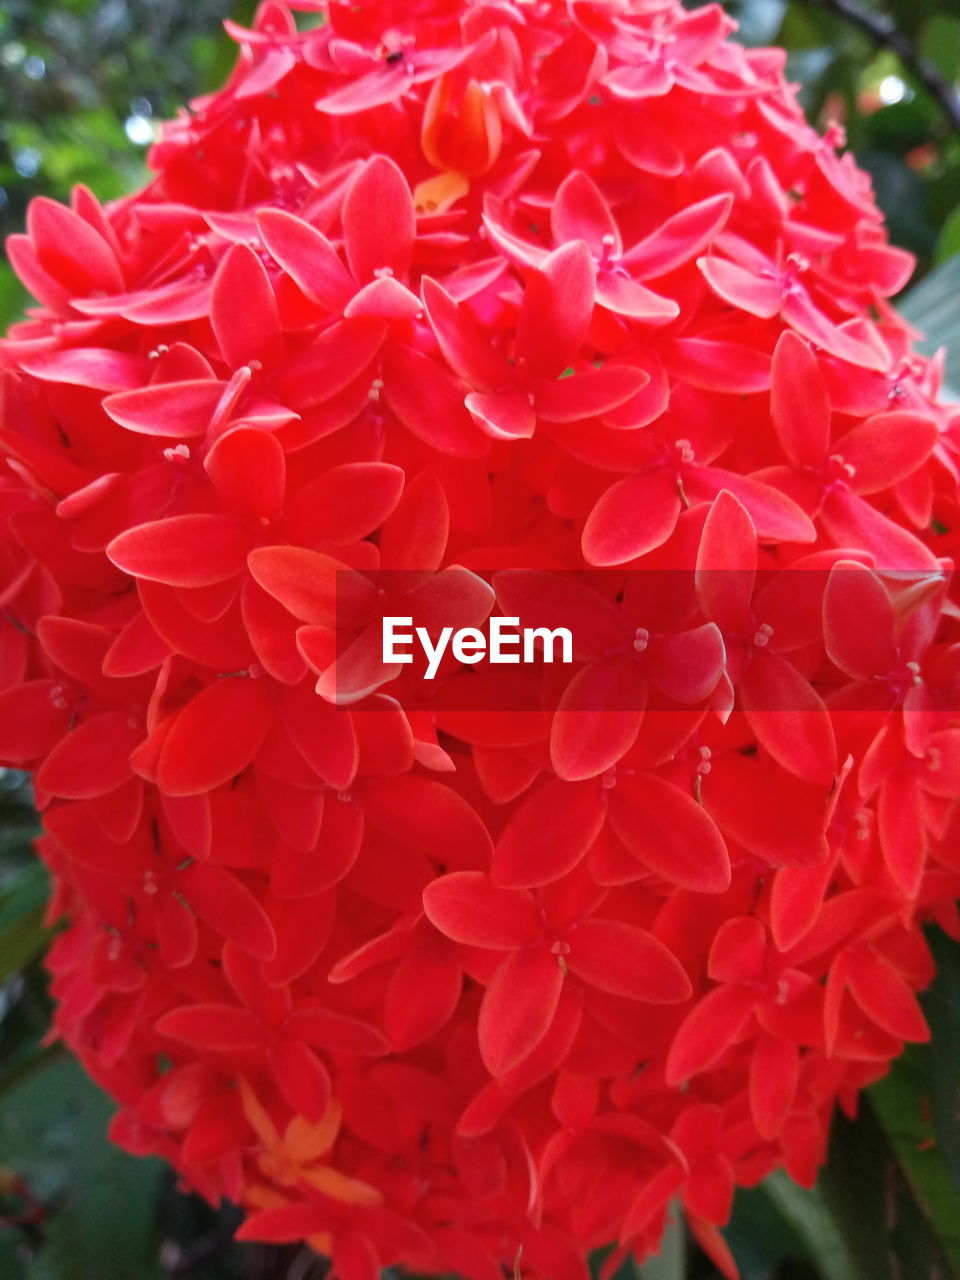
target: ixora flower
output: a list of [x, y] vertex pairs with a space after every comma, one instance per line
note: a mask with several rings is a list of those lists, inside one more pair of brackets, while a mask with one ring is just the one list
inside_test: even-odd
[[[383, 1265], [474, 1279], [585, 1280], [589, 1251], [613, 1244], [604, 1272], [657, 1249], [668, 1215], [679, 1212], [726, 1276], [737, 1272], [722, 1236], [733, 1192], [781, 1166], [809, 1185], [823, 1157], [830, 1118], [927, 1029], [915, 995], [932, 977], [922, 925], [960, 935], [960, 607], [947, 554], [960, 526], [960, 413], [938, 402], [939, 364], [911, 353], [909, 330], [886, 301], [908, 278], [910, 258], [889, 245], [866, 178], [802, 120], [777, 51], [744, 51], [717, 5], [686, 12], [673, 0], [422, 0], [267, 2], [249, 30], [228, 26], [241, 54], [228, 84], [164, 128], [147, 188], [105, 209], [82, 187], [68, 208], [39, 198], [7, 252], [38, 304], [1, 344], [0, 758], [34, 773], [60, 933], [50, 952], [57, 1032], [119, 1104], [112, 1136], [130, 1151], [165, 1156], [193, 1190], [245, 1206], [244, 1239], [311, 1242], [342, 1280], [374, 1280]], [[437, 658], [427, 698], [416, 662], [383, 661], [383, 619], [402, 619], [410, 635], [477, 634], [500, 615], [530, 632], [571, 631], [570, 661], [489, 668]]]

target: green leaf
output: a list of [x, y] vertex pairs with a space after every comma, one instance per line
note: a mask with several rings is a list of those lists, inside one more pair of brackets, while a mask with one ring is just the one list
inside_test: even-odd
[[62, 1060], [65, 1052], [61, 1043], [53, 1043], [39, 1047], [35, 1047], [28, 1057], [19, 1062], [10, 1069], [4, 1071], [0, 1084], [0, 1099], [9, 1092], [20, 1088], [32, 1077], [45, 1071], [53, 1064]]
[[49, 892], [49, 881], [46, 869], [41, 862], [34, 860], [15, 869], [0, 881], [0, 933], [19, 918], [36, 907], [45, 905]]
[[0, 1099], [0, 1149], [4, 1163], [21, 1175], [49, 1207], [43, 1245], [29, 1267], [31, 1280], [159, 1280], [156, 1231], [157, 1193], [164, 1168], [159, 1161], [134, 1159], [106, 1140], [106, 1129], [114, 1106], [72, 1059], [63, 1059], [25, 1078]]
[[943, 1153], [937, 1145], [931, 1117], [930, 1074], [930, 1050], [924, 1046], [911, 1046], [905, 1054], [895, 1062], [888, 1076], [871, 1088], [871, 1100], [881, 1125], [896, 1155], [904, 1177], [923, 1216], [927, 1228], [951, 1263], [951, 1274], [960, 1274], [960, 1217], [957, 1212], [958, 1186], [952, 1177]]
[[10, 323], [20, 317], [25, 307], [29, 302], [29, 295], [19, 281], [8, 263], [2, 262], [0, 266], [0, 329], [6, 329]]
[[[932, 354], [941, 346], [947, 347], [946, 380], [951, 388], [960, 388], [960, 253], [942, 263], [900, 299], [898, 306], [904, 318], [927, 336], [917, 345], [923, 353]], [[957, 395], [955, 390], [950, 394]]]
[[921, 1000], [932, 1031], [932, 1046], [927, 1052], [930, 1072], [931, 1105], [933, 1129], [939, 1149], [955, 1184], [960, 1190], [960, 947], [939, 930], [931, 930], [928, 940], [937, 966], [936, 978]]
[[945, 219], [938, 238], [935, 253], [935, 259], [937, 263], [944, 262], [955, 254], [960, 253], [960, 205], [957, 205]]
[[960, 18], [943, 13], [938, 13], [927, 19], [921, 29], [918, 44], [919, 52], [936, 67], [950, 84], [960, 77]]
[[902, 155], [906, 152], [929, 141], [932, 129], [937, 122], [937, 109], [928, 96], [918, 94], [903, 97], [900, 101], [882, 107], [867, 117], [865, 124], [865, 133], [869, 146]]
[[47, 875], [42, 863], [34, 862], [17, 869], [6, 881], [0, 894], [0, 982], [5, 981], [42, 953], [50, 936], [50, 931], [43, 923], [45, 904], [49, 890]]
[[46, 945], [49, 934], [43, 923], [43, 907], [36, 907], [20, 917], [0, 935], [0, 982], [6, 981], [9, 977], [27, 965], [42, 953]]
[[672, 1219], [668, 1223], [661, 1244], [660, 1252], [654, 1257], [648, 1259], [636, 1272], [637, 1280], [682, 1280], [686, 1273], [686, 1244], [684, 1224], [679, 1208], [675, 1206]]
[[802, 1238], [789, 1221], [783, 1217], [762, 1184], [756, 1187], [738, 1190], [735, 1196], [731, 1220], [724, 1230], [724, 1235], [744, 1277], [771, 1277], [786, 1262], [792, 1263], [808, 1260], [808, 1251]]
[[749, 47], [765, 46], [774, 41], [783, 23], [787, 8], [787, 0], [741, 0], [729, 6], [738, 23], [737, 39]]
[[11, 1230], [5, 1230], [0, 1235], [0, 1274], [7, 1280], [28, 1280], [27, 1259], [23, 1256], [22, 1241], [19, 1237], [19, 1233]]
[[[833, 1118], [828, 1160], [818, 1179], [817, 1193], [843, 1243], [850, 1262], [849, 1275], [860, 1280], [892, 1280], [893, 1274], [889, 1246], [884, 1232], [877, 1225], [885, 1222], [891, 1161], [888, 1144], [868, 1107], [862, 1107], [855, 1124], [840, 1113]], [[814, 1252], [814, 1258], [822, 1266], [821, 1255]]]
[[[888, 139], [857, 154], [858, 161], [869, 174], [873, 182], [878, 202], [886, 214], [890, 237], [893, 242], [919, 255], [926, 256], [932, 253], [936, 242], [937, 229], [927, 209], [927, 188], [920, 176], [906, 165], [901, 158], [881, 148], [890, 144]], [[892, 107], [878, 112], [871, 118], [870, 131], [875, 134], [878, 128], [873, 122], [888, 111], [893, 111]]]
[[762, 1188], [785, 1221], [789, 1224], [804, 1243], [809, 1258], [815, 1263], [823, 1280], [883, 1280], [888, 1273], [883, 1270], [868, 1272], [862, 1269], [858, 1261], [821, 1190], [802, 1188], [780, 1170], [767, 1177]]

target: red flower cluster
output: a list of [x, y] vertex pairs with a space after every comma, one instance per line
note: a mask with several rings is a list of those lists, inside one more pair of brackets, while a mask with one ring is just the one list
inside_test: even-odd
[[[0, 651], [0, 756], [34, 772], [63, 931], [50, 951], [59, 1033], [121, 1105], [112, 1135], [130, 1150], [168, 1157], [190, 1187], [246, 1205], [245, 1239], [311, 1241], [343, 1280], [370, 1280], [396, 1261], [423, 1272], [583, 1280], [588, 1250], [617, 1242], [608, 1264], [656, 1249], [672, 1201], [727, 1276], [736, 1270], [720, 1235], [734, 1191], [781, 1165], [808, 1184], [822, 1159], [829, 1118], [927, 1028], [914, 995], [932, 976], [920, 925], [934, 919], [956, 936], [960, 857], [960, 608], [946, 557], [959, 524], [960, 417], [936, 403], [939, 367], [910, 353], [910, 333], [885, 301], [906, 281], [909, 257], [889, 246], [865, 176], [803, 122], [776, 51], [743, 51], [717, 5], [685, 13], [674, 0], [300, 0], [304, 31], [282, 3], [263, 4], [227, 86], [164, 129], [147, 189], [105, 210], [81, 187], [69, 209], [40, 198], [8, 254], [40, 306], [0, 345], [3, 542]], [[408, 673], [379, 662], [377, 618], [390, 609], [442, 624], [477, 625], [496, 607], [535, 623], [589, 615], [572, 670], [543, 669], [544, 709], [417, 703]]]

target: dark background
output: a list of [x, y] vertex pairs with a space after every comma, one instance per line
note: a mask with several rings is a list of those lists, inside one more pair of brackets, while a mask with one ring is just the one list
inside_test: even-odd
[[[135, 1161], [104, 1141], [111, 1105], [57, 1046], [42, 1045], [50, 1014], [41, 959], [49, 935], [41, 924], [46, 876], [29, 851], [35, 825], [25, 778], [0, 770], [0, 1278], [13, 1280], [318, 1280], [325, 1268], [308, 1250], [233, 1245], [234, 1216], [177, 1193], [171, 1174], [157, 1161]], [[728, 0], [746, 44], [786, 44], [791, 78], [802, 85], [802, 103], [817, 125], [840, 119], [859, 161], [871, 173], [894, 240], [918, 255], [917, 281], [902, 303], [911, 320], [930, 335], [925, 348], [951, 347], [947, 378], [960, 389], [960, 14], [958, 0]], [[739, 1197], [727, 1236], [746, 1280], [948, 1280], [960, 1270], [960, 948], [932, 932], [940, 976], [923, 1000], [934, 1033], [930, 1046], [913, 1046], [866, 1098], [857, 1124], [837, 1121], [828, 1165], [815, 1192], [802, 1191], [780, 1174]], [[145, 154], [157, 123], [193, 95], [215, 87], [229, 71], [235, 49], [219, 28], [223, 16], [248, 21], [253, 6], [214, 0], [0, 0], [0, 233], [21, 230], [27, 201], [39, 193], [66, 199], [74, 182], [87, 183], [102, 200], [117, 196], [144, 180]], [[620, 1280], [707, 1280], [717, 1274], [675, 1227], [657, 1261], [626, 1271]], [[15, 318], [27, 301], [7, 265], [0, 262], [0, 327]]]

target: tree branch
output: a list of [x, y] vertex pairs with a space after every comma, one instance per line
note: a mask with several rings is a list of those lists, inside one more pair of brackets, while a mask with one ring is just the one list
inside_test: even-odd
[[826, 9], [867, 34], [877, 45], [891, 50], [926, 89], [939, 105], [952, 130], [960, 135], [960, 94], [947, 81], [936, 66], [921, 54], [910, 39], [897, 25], [892, 16], [873, 12], [862, 8], [853, 0], [801, 0]]

